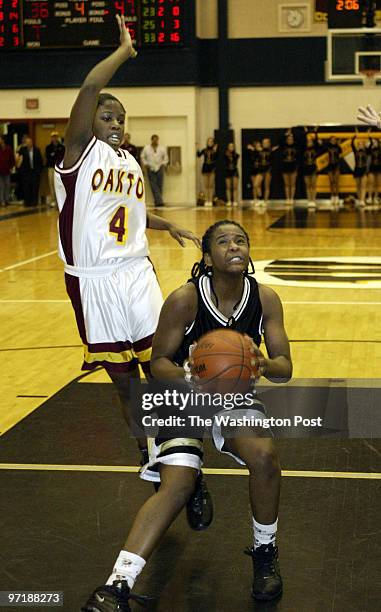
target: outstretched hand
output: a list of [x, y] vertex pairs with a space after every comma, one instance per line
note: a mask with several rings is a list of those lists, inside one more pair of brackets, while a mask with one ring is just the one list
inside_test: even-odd
[[172, 225], [168, 230], [171, 236], [183, 247], [185, 247], [185, 243], [184, 238], [191, 241], [201, 250], [201, 242], [199, 238], [192, 232], [175, 225]]
[[133, 58], [137, 56], [137, 51], [134, 49], [131, 37], [128, 28], [126, 27], [123, 15], [116, 14], [116, 18], [120, 33], [120, 47], [121, 47], [128, 52], [128, 56]]
[[365, 107], [359, 107], [358, 112], [357, 119], [363, 123], [374, 127], [381, 128], [381, 118], [380, 113], [377, 112], [370, 104]]

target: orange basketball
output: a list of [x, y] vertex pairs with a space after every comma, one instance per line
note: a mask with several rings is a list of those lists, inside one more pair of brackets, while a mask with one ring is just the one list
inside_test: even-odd
[[241, 333], [225, 328], [210, 331], [197, 341], [197, 345], [192, 354], [193, 364], [191, 370], [192, 375], [199, 377], [198, 384], [204, 392], [217, 393], [243, 393], [249, 390], [251, 382], [251, 377], [255, 370], [251, 362], [254, 356], [250, 351], [251, 341]]

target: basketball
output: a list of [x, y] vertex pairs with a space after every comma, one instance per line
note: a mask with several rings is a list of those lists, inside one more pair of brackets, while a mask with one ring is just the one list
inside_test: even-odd
[[191, 369], [192, 375], [199, 378], [198, 384], [204, 392], [217, 393], [243, 393], [249, 390], [252, 376], [255, 372], [255, 368], [251, 363], [253, 355], [250, 349], [251, 341], [241, 333], [228, 329], [218, 329], [207, 333], [198, 340], [196, 348], [192, 353], [193, 364]]

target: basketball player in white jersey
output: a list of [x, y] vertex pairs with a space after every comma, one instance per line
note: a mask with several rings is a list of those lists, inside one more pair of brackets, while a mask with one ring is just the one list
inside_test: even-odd
[[[150, 260], [145, 227], [166, 231], [184, 247], [184, 237], [200, 245], [198, 238], [191, 232], [146, 211], [143, 175], [139, 164], [128, 152], [120, 148], [124, 135], [125, 110], [119, 100], [109, 94], [100, 93], [121, 65], [136, 54], [128, 31], [121, 17], [117, 16], [120, 33], [120, 44], [116, 51], [95, 66], [86, 77], [72, 109], [66, 134], [64, 159], [55, 169], [56, 192], [59, 209], [59, 253], [64, 262], [66, 287], [74, 308], [79, 331], [84, 347], [84, 361], [82, 369], [91, 370], [100, 365], [104, 367], [117, 387], [127, 422], [130, 378], [139, 379], [139, 363], [148, 376], [152, 337], [156, 329], [162, 302], [162, 295]], [[141, 439], [139, 443], [145, 464], [146, 441]]]

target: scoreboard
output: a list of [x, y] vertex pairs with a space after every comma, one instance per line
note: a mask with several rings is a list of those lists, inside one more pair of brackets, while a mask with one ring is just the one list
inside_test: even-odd
[[117, 46], [119, 38], [115, 14], [123, 15], [136, 46], [157, 48], [163, 46], [181, 47], [185, 45], [192, 30], [189, 13], [186, 9], [187, 0], [0, 0], [0, 50], [43, 48], [98, 47]]

